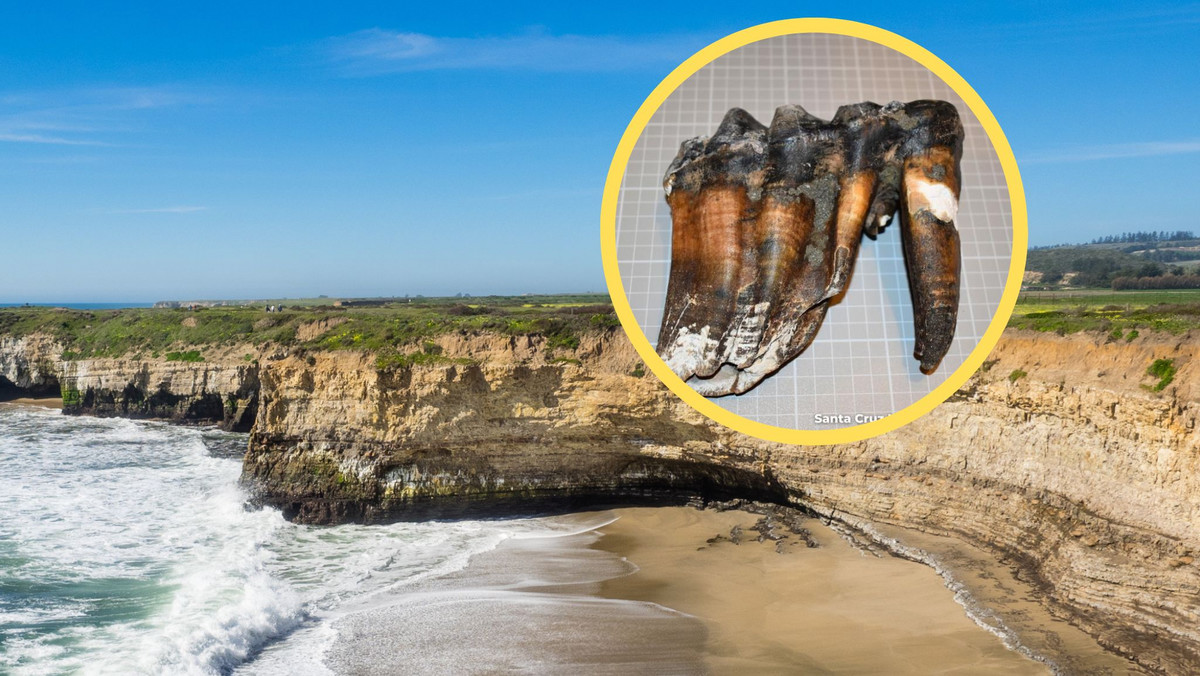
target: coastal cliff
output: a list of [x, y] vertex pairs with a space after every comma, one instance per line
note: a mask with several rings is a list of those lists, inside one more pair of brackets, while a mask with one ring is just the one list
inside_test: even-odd
[[[1197, 430], [1200, 336], [1149, 333], [1127, 341], [1089, 332], [1066, 336], [1009, 329], [987, 363], [952, 399], [912, 425], [872, 440], [838, 446], [802, 447], [760, 442], [711, 423], [680, 402], [648, 373], [619, 329], [597, 329], [581, 335], [576, 345], [553, 345], [546, 337], [449, 332], [426, 343], [428, 358], [388, 360], [366, 351], [302, 349], [246, 352], [240, 346], [205, 354], [203, 362], [124, 358], [66, 360], [50, 340], [33, 336], [0, 342], [0, 374], [11, 386], [31, 389], [56, 380], [71, 413], [134, 415], [226, 423], [256, 407], [242, 477], [265, 503], [277, 505], [293, 520], [328, 523], [637, 501], [738, 497], [792, 504], [866, 530], [873, 524], [891, 524], [959, 538], [996, 552], [1037, 588], [1050, 608], [1148, 669], [1171, 674], [1200, 673], [1200, 466]], [[1158, 360], [1169, 360], [1169, 369], [1147, 373]]]
[[244, 346], [211, 351], [208, 359], [189, 361], [167, 356], [139, 356], [75, 358], [61, 343], [46, 335], [35, 334], [21, 337], [0, 336], [0, 395], [62, 396], [64, 414], [170, 420], [177, 423], [216, 424], [229, 431], [249, 432], [256, 418], [259, 387], [257, 359]]
[[266, 362], [262, 374], [262, 405], [244, 464], [243, 476], [291, 518], [312, 522], [456, 515], [480, 509], [489, 513], [654, 499], [684, 498], [699, 493], [711, 496], [765, 495], [782, 501], [786, 492], [763, 471], [763, 454], [754, 448], [720, 449], [716, 431], [647, 374], [618, 328], [584, 334], [572, 350], [553, 350], [543, 336], [443, 335], [432, 345], [438, 364], [381, 368], [373, 355], [348, 352], [301, 353]]
[[[295, 519], [319, 522], [403, 517], [487, 505], [577, 504], [579, 500], [684, 493], [788, 502], [854, 525], [888, 523], [956, 537], [984, 546], [1013, 562], [1056, 611], [1147, 668], [1172, 674], [1200, 671], [1200, 579], [1193, 556], [1200, 550], [1200, 451], [1196, 436], [1196, 340], [1157, 333], [1128, 342], [1087, 334], [1067, 336], [1010, 330], [986, 366], [953, 399], [913, 425], [873, 440], [831, 447], [800, 447], [760, 442], [711, 423], [677, 400], [643, 368], [628, 342], [616, 330], [589, 336], [572, 353], [549, 360], [539, 339], [447, 336], [438, 341], [442, 355], [472, 363], [417, 366], [382, 372], [366, 356], [330, 353], [272, 361], [263, 369], [263, 403], [244, 466], [244, 478]], [[1146, 369], [1160, 358], [1171, 358], [1178, 374], [1160, 392]]]

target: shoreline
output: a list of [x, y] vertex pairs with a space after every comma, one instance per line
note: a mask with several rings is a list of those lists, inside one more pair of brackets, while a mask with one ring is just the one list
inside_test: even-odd
[[[507, 537], [493, 549], [472, 556], [465, 568], [391, 591], [365, 605], [342, 609], [329, 624], [329, 644], [320, 657], [323, 668], [334, 674], [429, 675], [450, 673], [483, 674], [497, 673], [607, 675], [642, 674], [703, 674], [701, 650], [707, 631], [697, 618], [651, 602], [603, 597], [598, 591], [605, 580], [630, 575], [637, 567], [622, 558], [592, 546], [616, 514], [615, 510], [550, 517], [560, 532], [552, 528], [535, 535]], [[254, 662], [238, 672], [260, 676], [281, 676], [294, 671]]]
[[700, 618], [708, 630], [703, 662], [707, 674], [788, 673], [856, 674], [861, 673], [920, 674], [981, 673], [1046, 674], [1052, 670], [1010, 649], [968, 617], [937, 573], [925, 564], [859, 549], [815, 518], [803, 523], [816, 547], [810, 547], [796, 534], [774, 542], [751, 530], [761, 516], [741, 511], [712, 512], [683, 508], [631, 508], [616, 511], [623, 518], [600, 529], [604, 535], [595, 546], [625, 557], [640, 568], [634, 574], [602, 583], [602, 596], [651, 601]]
[[[820, 519], [777, 514], [764, 525], [761, 514], [686, 507], [633, 507], [557, 517], [580, 525], [576, 532], [507, 538], [494, 549], [474, 556], [464, 570], [392, 591], [369, 606], [350, 609], [331, 623], [333, 638], [322, 659], [333, 673], [439, 673], [439, 668], [479, 674], [514, 668], [522, 673], [635, 674], [645, 673], [732, 674], [820, 673], [961, 674], [1137, 673], [1136, 666], [1104, 650], [1079, 630], [1051, 617], [1019, 582], [999, 573], [1007, 567], [978, 550], [943, 565], [938, 558], [954, 548], [930, 538], [899, 556], [864, 538], [906, 537], [892, 529], [874, 532], [826, 527]], [[997, 611], [1022, 618], [1007, 625], [1014, 632], [1007, 638], [977, 618], [994, 617]], [[1037, 658], [1046, 646], [1073, 653]], [[946, 550], [928, 555], [924, 546]]]
[[32, 406], [42, 408], [56, 409], [60, 410], [64, 407], [61, 397], [20, 397], [16, 398], [0, 401], [0, 405]]
[[1148, 672], [1134, 662], [1102, 646], [1097, 639], [1051, 611], [1043, 602], [1045, 590], [1030, 582], [1016, 562], [954, 537], [936, 535], [902, 527], [865, 522], [853, 525], [841, 524], [852, 536], [865, 537], [894, 556], [914, 561], [930, 568], [942, 577], [958, 603], [975, 623], [996, 636], [1006, 645], [1030, 658], [1046, 664], [1057, 674], [1144, 674]]
[[[952, 537], [938, 536], [907, 528], [851, 519], [843, 524], [841, 515], [831, 531], [868, 549], [886, 550], [889, 556], [917, 563], [943, 578], [943, 586], [974, 624], [997, 637], [1009, 650], [1046, 665], [1053, 673], [1147, 673], [1132, 662], [1099, 645], [1094, 637], [1055, 615], [1038, 599], [1046, 592], [1020, 579], [1019, 567], [998, 555]], [[647, 592], [645, 583], [632, 583], [643, 568], [659, 566], [659, 561], [648, 565], [641, 554], [631, 563], [640, 570], [598, 584], [593, 580], [586, 591], [578, 580], [561, 581], [562, 591], [587, 597], [652, 604], [702, 619], [706, 631], [711, 629], [713, 615], [697, 615], [691, 610], [690, 601], [671, 604], [662, 590]], [[801, 662], [786, 661], [772, 667], [769, 656], [763, 665], [755, 662], [755, 641], [741, 641], [736, 648], [714, 653], [707, 643], [698, 650], [708, 673], [732, 673], [745, 668], [772, 670]], [[587, 545], [627, 559], [634, 550], [650, 551], [645, 543], [622, 542], [622, 524], [596, 525], [586, 530], [601, 533], [600, 541]], [[692, 508], [638, 507], [613, 510], [627, 525], [646, 520], [638, 513], [661, 513], [664, 510], [694, 511]], [[61, 399], [57, 397], [9, 399], [0, 405], [61, 410]], [[728, 529], [738, 526], [747, 532], [758, 515], [735, 511], [728, 512], [750, 520], [718, 521], [713, 522]], [[681, 533], [642, 533], [643, 540], [653, 539], [656, 546], [664, 541], [676, 547]], [[893, 663], [886, 667], [891, 673], [931, 673], [927, 665], [910, 672], [898, 669]], [[694, 589], [698, 580], [685, 575], [671, 581], [692, 584]], [[584, 518], [597, 512], [581, 512], [563, 518]], [[729, 541], [705, 544], [696, 548], [732, 545]], [[806, 523], [819, 524], [823, 519], [810, 518]], [[716, 613], [718, 623], [731, 621]], [[701, 510], [709, 514], [726, 514], [727, 512]], [[731, 575], [726, 575], [719, 582], [729, 583]], [[656, 527], [660, 532], [671, 528], [660, 525]], [[818, 662], [806, 666], [820, 670]], [[788, 542], [789, 551], [798, 543]], [[821, 538], [823, 546], [832, 540]], [[833, 673], [853, 673], [834, 669]]]

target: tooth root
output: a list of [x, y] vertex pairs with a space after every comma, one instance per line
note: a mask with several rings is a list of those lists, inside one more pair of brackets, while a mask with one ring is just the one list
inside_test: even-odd
[[875, 171], [866, 170], [854, 173], [842, 181], [836, 223], [836, 236], [833, 274], [825, 294], [825, 298], [833, 298], [842, 293], [851, 276], [864, 229], [865, 221], [871, 204], [875, 181]]
[[[750, 205], [744, 188], [715, 187], [706, 189], [687, 204], [672, 210], [683, 220], [675, 228], [685, 231], [681, 237], [673, 238], [672, 271], [667, 297], [674, 301], [665, 312], [660, 349], [675, 372], [685, 378], [691, 375], [708, 376], [715, 372], [722, 362], [720, 347], [721, 339], [733, 317], [738, 296], [737, 283], [740, 276], [742, 215]], [[674, 272], [678, 263], [679, 273]]]
[[769, 303], [760, 302], [762, 283], [758, 276], [760, 242], [759, 221], [757, 215], [761, 207], [756, 205], [748, 212], [747, 217], [741, 224], [739, 277], [736, 283], [737, 295], [733, 317], [718, 349], [723, 363], [722, 370], [731, 365], [739, 369], [748, 365], [755, 357], [767, 319]]
[[897, 210], [900, 200], [901, 169], [899, 162], [889, 162], [884, 165], [878, 174], [875, 187], [875, 193], [866, 217], [865, 226], [865, 234], [873, 240], [890, 224]]
[[673, 221], [671, 270], [658, 350], [671, 369], [684, 380], [694, 376], [709, 377], [718, 371], [728, 351], [728, 330], [733, 320], [742, 291], [745, 229], [753, 227], [754, 204], [761, 186], [765, 128], [744, 111], [735, 108], [727, 113], [716, 134], [705, 142], [697, 141], [684, 144], [664, 179]]
[[923, 373], [930, 374], [936, 369], [949, 349], [955, 333], [959, 299], [960, 239], [954, 222], [958, 207], [959, 185], [955, 148], [935, 145], [926, 152], [908, 156], [904, 163], [901, 219], [901, 231], [906, 265], [913, 302], [916, 339], [914, 354]]

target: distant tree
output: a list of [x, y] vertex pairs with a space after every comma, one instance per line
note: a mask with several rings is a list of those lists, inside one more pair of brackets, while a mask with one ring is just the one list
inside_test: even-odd
[[1092, 240], [1091, 244], [1132, 243], [1149, 243], [1166, 242], [1197, 239], [1196, 235], [1192, 231], [1178, 230], [1173, 232], [1165, 231], [1148, 231], [1128, 232], [1115, 235], [1109, 235]]
[[1164, 269], [1161, 264], [1154, 262], [1146, 262], [1138, 268], [1136, 276], [1141, 277], [1158, 277], [1163, 275]]

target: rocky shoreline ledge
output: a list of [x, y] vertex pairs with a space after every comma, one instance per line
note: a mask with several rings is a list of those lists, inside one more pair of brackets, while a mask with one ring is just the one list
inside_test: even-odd
[[[1172, 674], [1200, 673], [1200, 578], [1194, 556], [1200, 551], [1200, 449], [1196, 434], [1199, 337], [1148, 333], [1130, 342], [1087, 333], [1066, 336], [1009, 329], [986, 366], [951, 400], [912, 426], [869, 441], [830, 447], [794, 447], [747, 438], [701, 418], [648, 375], [618, 328], [596, 328], [568, 349], [547, 350], [547, 338], [460, 331], [436, 337], [437, 363], [382, 365], [371, 353], [232, 346], [194, 362], [149, 358], [64, 359], [63, 348], [47, 335], [0, 336], [0, 391], [27, 397], [59, 389], [66, 413], [161, 418], [251, 431], [242, 478], [263, 499], [299, 521], [330, 523], [469, 513], [473, 510], [570, 508], [588, 504], [737, 498], [793, 505], [853, 525], [872, 521], [963, 539], [1010, 561], [1050, 609], [1150, 671]], [[1146, 368], [1166, 356], [1174, 361], [1174, 381], [1160, 388]]]

